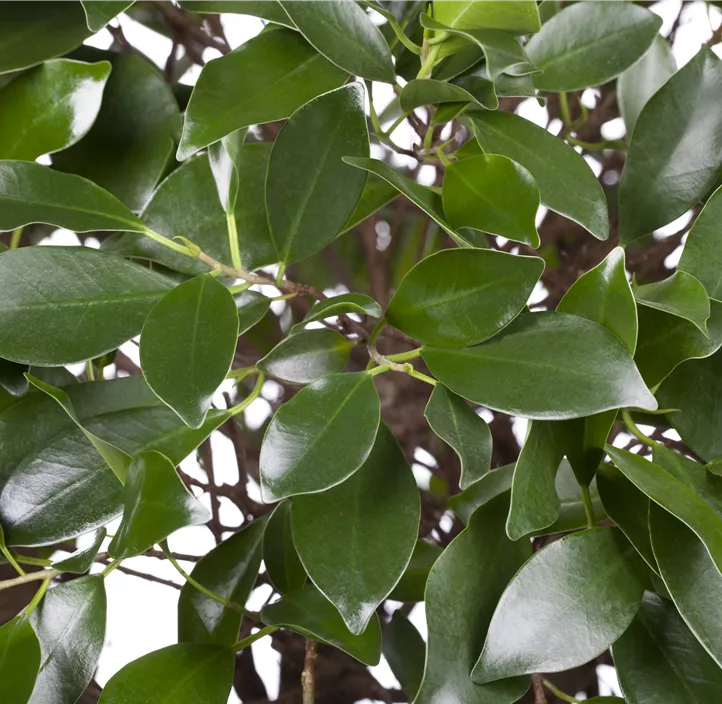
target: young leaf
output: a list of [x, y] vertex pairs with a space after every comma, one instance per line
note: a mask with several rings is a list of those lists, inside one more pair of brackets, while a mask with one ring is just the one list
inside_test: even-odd
[[85, 13], [88, 28], [94, 32], [102, 30], [108, 22], [133, 5], [133, 1], [123, 0], [80, 0]]
[[544, 260], [534, 257], [523, 257], [485, 249], [451, 249], [444, 250], [422, 260], [405, 276], [388, 307], [386, 317], [389, 322], [406, 334], [426, 344], [454, 347], [476, 344], [495, 335], [517, 317], [524, 307], [544, 269]]
[[598, 239], [606, 240], [610, 234], [606, 200], [600, 184], [587, 163], [573, 148], [543, 128], [515, 114], [503, 112], [476, 112], [471, 115], [477, 138], [486, 152], [507, 156], [528, 170], [536, 182], [540, 192], [542, 204], [582, 226]]
[[541, 26], [538, 11], [535, 2], [527, 0], [504, 1], [470, 0], [451, 0], [437, 3], [434, 7], [436, 20], [453, 28], [468, 29], [481, 28], [503, 30], [518, 34], [524, 34], [538, 32]]
[[179, 643], [152, 652], [126, 665], [109, 680], [103, 689], [100, 704], [125, 704], [142, 701], [146, 704], [226, 704], [232, 685], [235, 659], [233, 651], [226, 647], [205, 643]]
[[[319, 492], [341, 483], [350, 476], [364, 463], [372, 449], [379, 424], [379, 398], [370, 375], [362, 373], [335, 374], [318, 380], [301, 391], [279, 409], [268, 426], [261, 449], [260, 460], [261, 487], [264, 500], [268, 503], [297, 494]], [[339, 454], [333, 449], [343, 447], [343, 453]]]
[[535, 248], [541, 243], [534, 222], [540, 202], [539, 191], [531, 174], [523, 167], [506, 157], [492, 154], [464, 159], [448, 166], [445, 171], [442, 194], [444, 211], [452, 227], [456, 229], [468, 227], [526, 244]]
[[263, 560], [270, 580], [275, 588], [282, 594], [301, 589], [306, 583], [307, 575], [293, 542], [291, 519], [291, 501], [283, 501], [278, 504], [268, 520], [263, 537]]
[[31, 613], [30, 620], [39, 640], [42, 656], [37, 679], [30, 702], [46, 704], [65, 704], [76, 701], [83, 693], [93, 677], [105, 640], [107, 602], [104, 579], [99, 575], [91, 575], [60, 584], [49, 590], [36, 610]]
[[282, 263], [293, 263], [319, 251], [338, 235], [359, 201], [366, 180], [363, 174], [342, 161], [342, 157], [367, 157], [369, 152], [368, 135], [363, 108], [364, 93], [361, 84], [353, 83], [314, 99], [297, 110], [286, 123], [275, 141], [269, 162], [265, 198], [271, 235]]
[[91, 544], [85, 548], [77, 550], [67, 557], [52, 563], [52, 567], [60, 571], [78, 574], [83, 574], [89, 570], [107, 534], [106, 528], [101, 528], [96, 531]]
[[399, 682], [409, 701], [413, 701], [423, 678], [425, 657], [425, 643], [415, 626], [399, 611], [395, 611], [391, 620], [384, 631], [383, 640], [383, 654], [388, 662], [392, 672]]
[[[370, 80], [391, 83], [395, 82], [395, 72], [390, 50], [383, 36], [371, 21], [364, 9], [355, 3], [342, 0], [333, 0], [321, 3], [309, 3], [302, 0], [283, 0], [281, 4], [293, 23], [308, 42], [329, 60], [347, 72]], [[353, 51], [349, 51], [349, 46], [354, 46]]]
[[[638, 118], [623, 171], [619, 189], [620, 241], [629, 242], [671, 222], [689, 209], [716, 184], [721, 161], [716, 147], [722, 139], [722, 117], [715, 107], [722, 96], [722, 61], [704, 44], [697, 55], [667, 81], [649, 100]], [[678, 174], [686, 174], [680, 181]]]
[[397, 584], [389, 595], [390, 599], [407, 602], [424, 602], [424, 593], [430, 570], [433, 565], [444, 550], [440, 546], [421, 540], [417, 540], [410, 560], [406, 569]]
[[[603, 652], [624, 633], [636, 614], [644, 592], [645, 577], [643, 564], [624, 536], [616, 528], [595, 528], [563, 538], [536, 553], [513, 578], [497, 605], [482, 652], [472, 672], [472, 681], [483, 683], [532, 672], [559, 672], [584, 664]], [[552, 622], [557, 625], [551, 632], [547, 625]]]
[[30, 247], [6, 252], [0, 255], [0, 278], [3, 294], [0, 300], [0, 318], [4, 332], [0, 341], [0, 356], [20, 363], [44, 365], [61, 365], [93, 358], [112, 350], [139, 333], [145, 319], [151, 309], [174, 284], [170, 279], [139, 265], [93, 249], [56, 247]]
[[341, 85], [347, 80], [348, 73], [338, 68], [311, 47], [298, 32], [282, 29], [262, 33], [245, 43], [234, 52], [208, 63], [203, 69], [196, 83], [188, 107], [177, 158], [183, 161], [200, 149], [243, 127], [287, 118], [298, 108], [317, 96]]
[[618, 338], [600, 325], [576, 316], [560, 313], [545, 312], [521, 315], [499, 336], [481, 345], [462, 349], [448, 349], [437, 347], [424, 347], [423, 357], [434, 376], [455, 392], [476, 403], [507, 413], [540, 420], [561, 420], [589, 415], [610, 409], [631, 406], [652, 410], [657, 409], [657, 402], [644, 384], [628, 352]]
[[458, 485], [463, 489], [481, 478], [490, 468], [492, 449], [492, 439], [490, 430], [485, 421], [470, 408], [464, 400], [441, 384], [437, 384], [434, 388], [425, 409], [424, 414], [432, 430], [453, 448], [459, 458], [461, 466], [461, 474]]
[[[215, 593], [220, 594], [242, 607], [248, 599], [257, 577], [261, 560], [261, 546], [267, 522], [262, 518], [253, 521], [216, 546], [198, 561], [190, 574], [198, 582]], [[181, 590], [178, 605], [178, 642], [207, 642], [230, 646], [238, 640], [242, 614], [221, 604], [202, 593], [187, 581]]]
[[354, 634], [349, 631], [335, 607], [318, 591], [312, 587], [308, 587], [285, 595], [278, 600], [263, 607], [261, 614], [263, 622], [268, 625], [284, 626], [301, 634], [339, 648], [364, 664], [373, 666], [379, 663], [381, 651], [381, 633], [378, 616], [374, 613], [366, 630], [359, 634]]
[[303, 320], [303, 324], [323, 320], [338, 315], [352, 313], [380, 318], [383, 313], [378, 303], [367, 295], [354, 293], [346, 293], [316, 302]]
[[567, 7], [544, 24], [540, 32], [531, 38], [525, 47], [530, 59], [543, 72], [533, 78], [536, 88], [545, 91], [574, 91], [606, 83], [616, 77], [642, 57], [653, 42], [662, 24], [661, 18], [644, 8], [633, 4], [615, 5], [604, 2], [585, 2], [578, 5]]
[[161, 541], [180, 528], [204, 523], [210, 519], [209, 511], [188, 491], [177, 473], [174, 464], [166, 457], [155, 450], [136, 455], [129, 467], [124, 489], [124, 506], [123, 519], [109, 547], [109, 553], [116, 558], [124, 558], [139, 554]]
[[454, 539], [432, 567], [426, 589], [426, 614], [428, 629], [426, 664], [423, 680], [414, 704], [432, 704], [443, 701], [470, 702], [481, 704], [510, 704], [517, 701], [529, 687], [529, 679], [524, 677], [478, 686], [471, 681], [469, 674], [483, 645], [496, 604], [509, 581], [531, 553], [530, 541], [512, 542], [507, 538], [504, 527], [509, 504], [507, 496], [498, 496], [474, 512], [467, 528]]
[[0, 627], [0, 679], [2, 683], [3, 695], [8, 701], [14, 704], [27, 704], [33, 690], [40, 665], [41, 657], [40, 644], [27, 616], [22, 613]]
[[201, 427], [210, 408], [213, 395], [226, 376], [232, 364], [238, 337], [238, 315], [235, 302], [229, 290], [210, 275], [202, 275], [183, 283], [167, 293], [151, 311], [143, 326], [140, 343], [140, 361], [145, 378], [152, 390], [192, 428]]
[[363, 465], [349, 478], [337, 486], [320, 493], [294, 497], [292, 508], [293, 539], [306, 572], [319, 590], [336, 606], [349, 630], [356, 635], [362, 633], [376, 610], [400, 579], [410, 560], [418, 535], [420, 512], [418, 489], [412, 473], [396, 440], [385, 425], [380, 425], [373, 449]]
[[49, 61], [17, 77], [0, 91], [0, 159], [15, 159], [31, 161], [44, 154], [52, 153], [68, 147], [82, 138], [91, 127], [100, 109], [103, 93], [112, 66], [106, 61], [90, 64], [64, 59]]

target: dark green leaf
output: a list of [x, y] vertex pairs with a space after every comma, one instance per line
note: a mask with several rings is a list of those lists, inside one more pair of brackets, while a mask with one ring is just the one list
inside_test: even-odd
[[[264, 500], [268, 503], [296, 494], [323, 491], [342, 482], [350, 476], [364, 463], [372, 449], [379, 424], [379, 399], [371, 376], [362, 372], [333, 375], [320, 379], [302, 390], [278, 410], [267, 429], [261, 450], [260, 461], [261, 486]], [[343, 447], [343, 454], [336, 453], [338, 447]]]
[[40, 645], [37, 637], [27, 617], [22, 613], [0, 627], [0, 680], [2, 684], [3, 697], [13, 704], [27, 704], [34, 687], [41, 659]]
[[525, 0], [508, 1], [490, 0], [449, 0], [435, 4], [435, 19], [439, 22], [454, 28], [467, 29], [481, 28], [503, 30], [519, 34], [525, 34], [540, 31], [540, 22], [536, 2]]
[[544, 269], [544, 260], [534, 257], [522, 257], [492, 250], [478, 249], [450, 249], [444, 250], [424, 259], [406, 275], [389, 305], [386, 316], [390, 323], [408, 335], [426, 344], [456, 347], [478, 343], [495, 335], [516, 318], [523, 309]]
[[0, 359], [0, 386], [11, 395], [18, 397], [24, 395], [28, 389], [28, 382], [25, 374], [29, 369], [28, 365], [15, 363], [4, 359]]
[[534, 222], [540, 202], [539, 191], [531, 174], [523, 167], [506, 157], [491, 154], [464, 159], [448, 166], [445, 171], [442, 194], [444, 211], [450, 223], [455, 229], [468, 227], [516, 241], [525, 243], [535, 248], [541, 243]]
[[109, 553], [116, 558], [125, 558], [140, 554], [182, 527], [204, 523], [210, 519], [209, 511], [188, 491], [171, 461], [156, 450], [137, 454], [129, 466], [124, 489], [124, 507], [123, 518], [109, 547]]
[[82, 574], [89, 570], [106, 536], [107, 532], [105, 528], [101, 528], [95, 532], [92, 543], [87, 547], [76, 551], [67, 557], [52, 563], [53, 568], [63, 572]]
[[263, 559], [269, 578], [276, 589], [282, 594], [300, 589], [304, 586], [307, 577], [306, 572], [299, 558], [293, 541], [291, 521], [291, 501], [282, 501], [274, 510], [266, 526], [263, 538]]
[[216, 645], [204, 643], [179, 643], [150, 653], [128, 664], [113, 676], [104, 687], [100, 700], [101, 704], [131, 704], [142, 701], [146, 704], [226, 704], [232, 686], [235, 658], [232, 650]]
[[706, 335], [707, 331], [706, 322], [710, 315], [710, 301], [704, 286], [693, 276], [683, 271], [677, 271], [665, 280], [637, 287], [634, 292], [636, 300], [643, 305], [657, 309], [690, 321]]
[[4, 332], [0, 344], [0, 355], [15, 362], [45, 365], [60, 365], [90, 359], [113, 349], [138, 334], [149, 311], [173, 285], [172, 281], [139, 265], [96, 250], [81, 248], [47, 247], [33, 247], [9, 251], [0, 255], [0, 278], [3, 294], [0, 300], [0, 318]]
[[262, 294], [254, 291], [244, 291], [233, 296], [238, 309], [239, 327], [239, 335], [242, 335], [259, 322], [266, 314], [270, 307], [271, 300]]
[[[223, 595], [240, 606], [244, 606], [255, 583], [261, 562], [261, 548], [266, 521], [262, 518], [253, 521], [219, 544], [198, 561], [190, 574], [198, 582], [215, 593]], [[186, 583], [181, 590], [178, 605], [178, 641], [212, 642], [223, 645], [231, 645], [238, 640], [242, 614], [221, 604], [200, 592], [191, 583]]]
[[[559, 672], [584, 664], [603, 652], [625, 632], [638, 610], [644, 591], [644, 566], [633, 548], [620, 531], [614, 528], [595, 528], [563, 538], [536, 553], [515, 576], [501, 597], [490, 625], [486, 642], [472, 674], [473, 681], [486, 682], [532, 672]], [[552, 632], [548, 627], [549, 623], [556, 624]]]
[[425, 409], [424, 414], [432, 430], [453, 448], [459, 458], [461, 465], [461, 472], [459, 486], [463, 489], [479, 479], [489, 470], [492, 452], [492, 437], [488, 426], [484, 420], [472, 410], [462, 398], [451, 392], [441, 384], [436, 384]]
[[65, 582], [48, 591], [37, 609], [31, 613], [30, 619], [39, 639], [42, 656], [37, 680], [30, 700], [31, 704], [67, 704], [80, 698], [93, 677], [104, 644], [106, 625], [106, 594], [104, 580], [100, 575], [92, 575]]
[[400, 684], [409, 701], [413, 701], [421, 683], [424, 671], [425, 653], [425, 644], [417, 629], [411, 623], [400, 611], [396, 611], [383, 633], [383, 653], [394, 675]]
[[427, 658], [423, 682], [414, 704], [434, 704], [438, 702], [473, 702], [477, 704], [510, 704], [517, 701], [529, 687], [529, 678], [516, 678], [481, 686], [475, 685], [468, 676], [483, 645], [495, 607], [508, 582], [531, 553], [530, 541], [511, 542], [506, 535], [504, 526], [508, 509], [508, 496], [498, 496], [474, 512], [466, 529], [452, 541], [432, 567], [426, 590], [426, 613], [428, 628]]
[[81, 0], [82, 5], [85, 13], [88, 28], [94, 32], [100, 31], [111, 20], [121, 13], [128, 9], [133, 3], [133, 1], [121, 0]]
[[543, 72], [534, 78], [535, 87], [544, 91], [574, 91], [603, 84], [613, 79], [635, 63], [649, 48], [662, 24], [662, 19], [645, 8], [630, 3], [618, 4], [603, 2], [583, 2], [564, 9], [544, 24], [540, 32], [530, 39], [525, 47], [530, 59]]
[[423, 356], [434, 376], [455, 392], [476, 403], [507, 413], [533, 419], [558, 420], [585, 416], [615, 408], [631, 406], [652, 410], [657, 408], [656, 401], [644, 384], [627, 350], [618, 338], [600, 325], [576, 316], [562, 313], [543, 312], [522, 315], [500, 335], [481, 345], [457, 350], [425, 346]]
[[517, 115], [500, 112], [473, 112], [473, 122], [477, 137], [486, 152], [501, 154], [517, 162], [531, 173], [539, 188], [542, 204], [581, 225], [598, 239], [605, 240], [609, 237], [609, 225], [606, 200], [604, 193], [591, 168], [573, 148], [543, 128]]
[[247, 42], [230, 54], [210, 62], [202, 70], [188, 105], [178, 157], [183, 161], [200, 149], [243, 127], [286, 118], [311, 99], [343, 84], [349, 76], [315, 51], [297, 32], [283, 29], [262, 33]]
[[232, 13], [255, 16], [274, 23], [294, 28], [293, 24], [287, 14], [276, 0], [183, 0], [182, 7], [193, 12], [213, 14]]
[[378, 303], [367, 295], [354, 293], [346, 293], [316, 302], [303, 320], [303, 324], [327, 319], [338, 315], [352, 313], [380, 318], [383, 313]]
[[365, 462], [351, 477], [337, 486], [320, 493], [294, 497], [292, 508], [293, 540], [308, 575], [320, 591], [337, 607], [350, 631], [355, 634], [362, 633], [381, 602], [387, 597], [406, 569], [417, 541], [420, 515], [419, 494], [414, 477], [395, 438], [385, 425], [380, 425], [372, 451]]
[[381, 651], [381, 632], [378, 617], [375, 613], [364, 633], [356, 635], [350, 632], [335, 607], [315, 588], [308, 587], [285, 595], [275, 602], [262, 608], [262, 618], [265, 624], [283, 626], [302, 634], [339, 648], [364, 664], [375, 665], [379, 662]]
[[669, 223], [684, 213], [716, 185], [721, 162], [719, 152], [722, 141], [722, 115], [715, 109], [722, 96], [722, 62], [708, 47], [704, 44], [697, 55], [675, 74], [650, 98], [638, 118], [623, 171], [619, 191], [620, 241], [629, 242]]
[[405, 113], [422, 106], [455, 103], [475, 103], [484, 108], [492, 110], [498, 108], [498, 100], [492, 83], [483, 79], [474, 77], [477, 83], [468, 86], [473, 90], [468, 90], [464, 87], [443, 81], [430, 79], [415, 79], [407, 83], [403, 88], [399, 96], [400, 106]]
[[238, 339], [238, 316], [236, 304], [230, 292], [211, 275], [202, 275], [186, 282], [169, 291], [150, 312], [143, 326], [140, 343], [140, 361], [145, 378], [152, 390], [192, 428], [200, 428], [210, 407], [213, 395], [230, 370]]
[[19, 76], [8, 84], [0, 93], [0, 158], [5, 159], [35, 160], [39, 156], [61, 150], [73, 144], [83, 137], [91, 127], [100, 109], [103, 91], [110, 72], [110, 64], [105, 61], [89, 64], [63, 59], [49, 61]]
[[367, 158], [369, 149], [367, 129], [363, 105], [364, 96], [361, 84], [353, 83], [318, 97], [298, 109], [284, 126], [274, 144], [269, 163], [266, 184], [266, 204], [271, 235], [281, 262], [292, 263], [317, 252], [331, 242], [340, 233], [359, 200], [366, 180], [363, 173], [342, 162], [342, 156]]
[[407, 602], [419, 602], [424, 601], [424, 594], [427, 580], [431, 568], [443, 551], [440, 546], [419, 539], [415, 546], [408, 565], [401, 578], [389, 595], [389, 599]]
[[368, 174], [365, 186], [358, 203], [343, 228], [344, 233], [348, 231], [382, 208], [384, 206], [398, 196], [398, 190], [385, 180], [375, 174]]

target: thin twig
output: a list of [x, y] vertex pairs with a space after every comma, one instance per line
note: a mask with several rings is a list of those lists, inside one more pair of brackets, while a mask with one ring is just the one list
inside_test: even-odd
[[304, 667], [302, 674], [303, 704], [314, 704], [315, 694], [315, 667], [317, 655], [317, 642], [311, 639], [306, 639], [306, 645]]

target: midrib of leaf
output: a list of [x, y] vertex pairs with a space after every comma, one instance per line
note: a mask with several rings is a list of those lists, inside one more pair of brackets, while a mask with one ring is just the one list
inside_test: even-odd
[[176, 699], [176, 695], [184, 689], [186, 685], [190, 682], [211, 663], [218, 658], [220, 652], [226, 653], [222, 651], [220, 649], [212, 653], [206, 658], [196, 662], [188, 668], [183, 676], [177, 678], [161, 699], [157, 700], [157, 704], [174, 704]]
[[[196, 377], [195, 370], [197, 349], [196, 347], [198, 330], [205, 286], [207, 281], [206, 277], [201, 277], [200, 282], [200, 289], [197, 295], [197, 300], [191, 326], [191, 339], [189, 347], [189, 378], [195, 391], [199, 396], [199, 381]], [[203, 397], [197, 399], [197, 403], [192, 405], [196, 406], [202, 411], [202, 405]]]
[[121, 295], [102, 298], [68, 299], [59, 301], [21, 304], [22, 305], [14, 304], [8, 305], [6, 302], [0, 305], [5, 311], [26, 310], [41, 310], [45, 309], [60, 310], [64, 308], [71, 308], [80, 306], [85, 307], [92, 305], [110, 305], [151, 298], [160, 298], [168, 289], [161, 290], [132, 293], [125, 293]]

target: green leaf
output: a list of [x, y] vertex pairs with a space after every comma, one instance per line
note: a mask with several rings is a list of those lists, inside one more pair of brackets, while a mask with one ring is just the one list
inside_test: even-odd
[[451, 225], [456, 229], [468, 227], [526, 244], [535, 248], [541, 243], [534, 220], [540, 203], [539, 191], [531, 174], [523, 167], [506, 157], [492, 154], [464, 159], [448, 166], [445, 171], [442, 194], [444, 211]]
[[637, 704], [651, 704], [662, 701], [669, 704], [689, 704], [693, 702], [713, 702], [722, 686], [722, 671], [701, 646], [679, 616], [672, 604], [655, 594], [646, 593], [639, 612], [629, 628], [613, 647], [614, 660], [622, 690], [627, 698]]
[[388, 597], [393, 600], [407, 602], [419, 602], [424, 601], [424, 593], [430, 569], [444, 550], [439, 546], [422, 540], [417, 540], [407, 568]]
[[362, 633], [377, 609], [400, 579], [410, 560], [418, 536], [420, 513], [419, 494], [413, 474], [396, 440], [385, 425], [381, 425], [372, 450], [365, 462], [351, 477], [337, 486], [320, 493], [295, 497], [292, 506], [292, 521], [293, 539], [306, 572], [319, 590], [336, 606], [349, 630], [355, 634]]
[[[245, 525], [238, 531], [212, 549], [195, 564], [191, 575], [196, 581], [217, 594], [221, 594], [240, 606], [244, 606], [256, 581], [261, 561], [262, 542], [267, 522], [263, 517]], [[208, 642], [230, 646], [238, 640], [242, 614], [221, 604], [202, 593], [187, 581], [181, 590], [178, 605], [178, 642]]]
[[663, 311], [690, 321], [706, 335], [707, 331], [706, 322], [710, 315], [710, 301], [704, 286], [693, 276], [683, 271], [677, 271], [668, 278], [658, 282], [636, 287], [634, 292], [636, 300], [640, 304]]
[[425, 644], [419, 632], [411, 622], [400, 611], [396, 611], [383, 632], [383, 653], [394, 675], [400, 684], [409, 701], [413, 701], [423, 678], [425, 657]]
[[0, 627], [0, 681], [2, 681], [3, 695], [8, 701], [14, 704], [27, 704], [34, 687], [41, 659], [40, 645], [37, 637], [27, 617], [22, 613]]
[[194, 12], [210, 14], [233, 13], [255, 16], [266, 20], [270, 22], [294, 28], [293, 24], [279, 2], [275, 0], [184, 0], [181, 4], [183, 8]]
[[544, 269], [544, 261], [536, 257], [523, 257], [485, 249], [450, 249], [443, 250], [424, 259], [411, 269], [399, 286], [387, 310], [386, 317], [389, 322], [406, 334], [426, 344], [454, 347], [478, 343], [495, 335], [516, 318], [523, 309]]
[[231, 133], [208, 147], [208, 154], [210, 165], [216, 185], [221, 206], [226, 213], [233, 213], [237, 201], [239, 185], [238, 176], [238, 162], [243, 152], [244, 142], [248, 129], [242, 128]]
[[574, 91], [606, 83], [619, 75], [643, 56], [654, 40], [662, 24], [662, 18], [644, 8], [633, 4], [612, 4], [604, 2], [584, 2], [564, 9], [544, 24], [540, 32], [531, 38], [525, 47], [530, 59], [543, 72], [534, 78], [534, 84], [540, 90], [557, 92]]
[[632, 135], [638, 118], [644, 106], [653, 95], [677, 70], [677, 65], [668, 42], [664, 37], [657, 35], [649, 48], [641, 58], [620, 75], [617, 84], [617, 102], [626, 127], [627, 135]]
[[261, 33], [226, 56], [211, 61], [203, 68], [194, 88], [188, 107], [177, 159], [184, 160], [200, 149], [243, 127], [287, 118], [298, 108], [316, 96], [338, 87], [346, 81], [348, 73], [338, 68], [317, 52], [295, 31], [281, 29]]
[[0, 161], [0, 230], [10, 230], [34, 223], [46, 223], [78, 232], [105, 230], [115, 231], [126, 230], [143, 233], [147, 231], [147, 227], [137, 218], [115, 197], [90, 181], [75, 175], [61, 173], [39, 164], [20, 161]]
[[342, 156], [367, 157], [369, 152], [368, 135], [363, 106], [364, 94], [361, 84], [353, 83], [314, 99], [297, 110], [283, 127], [274, 144], [269, 163], [266, 184], [266, 204], [271, 235], [282, 263], [292, 263], [317, 252], [331, 242], [339, 234], [359, 201], [366, 180], [363, 174], [342, 161]]
[[498, 107], [498, 100], [492, 83], [483, 79], [474, 77], [476, 81], [475, 85], [470, 85], [471, 91], [457, 85], [443, 81], [430, 79], [412, 80], [405, 84], [399, 96], [400, 106], [405, 113], [422, 106], [455, 103], [477, 103], [480, 107], [494, 110]]
[[266, 526], [263, 538], [263, 560], [270, 580], [274, 587], [282, 594], [300, 589], [305, 585], [307, 576], [305, 569], [299, 557], [293, 541], [291, 521], [291, 501], [283, 501], [277, 505], [270, 517]]
[[379, 304], [370, 297], [363, 294], [353, 293], [346, 293], [316, 302], [303, 320], [303, 324], [327, 319], [339, 315], [352, 313], [380, 318], [383, 313]]
[[101, 704], [126, 704], [142, 701], [147, 704], [226, 704], [232, 685], [235, 659], [233, 651], [225, 647], [204, 643], [178, 643], [150, 653], [126, 665], [109, 680], [103, 689], [100, 700]]
[[458, 535], [444, 551], [431, 569], [426, 591], [426, 615], [428, 627], [427, 656], [423, 682], [414, 704], [433, 704], [437, 702], [473, 702], [477, 704], [510, 704], [517, 701], [529, 687], [529, 678], [516, 678], [478, 687], [471, 680], [469, 674], [483, 645], [496, 604], [509, 581], [531, 553], [531, 541], [511, 542], [506, 535], [504, 526], [508, 509], [508, 497], [500, 496], [474, 511], [467, 528]]
[[[472, 680], [482, 683], [531, 672], [559, 672], [584, 664], [602, 653], [622, 635], [634, 618], [643, 596], [645, 583], [643, 563], [621, 532], [614, 528], [596, 528], [565, 537], [537, 552], [514, 577], [499, 601], [490, 625], [486, 642], [472, 673]], [[552, 633], [547, 626], [556, 624]]]
[[423, 357], [434, 376], [456, 393], [474, 402], [499, 411], [532, 419], [557, 420], [586, 416], [606, 410], [630, 406], [653, 410], [657, 408], [656, 401], [644, 384], [627, 350], [615, 335], [596, 323], [565, 313], [543, 312], [522, 315], [500, 335], [481, 345], [462, 349], [424, 348]]
[[352, 344], [338, 333], [326, 328], [300, 331], [284, 339], [256, 364], [259, 369], [277, 378], [293, 383], [303, 384], [312, 382], [325, 375], [341, 372], [347, 364]]
[[722, 666], [722, 618], [718, 609], [710, 608], [710, 604], [717, 604], [722, 596], [722, 576], [704, 545], [692, 531], [667, 512], [652, 505], [650, 513], [650, 530], [653, 549], [660, 573], [679, 613], [697, 639], [721, 668]]
[[102, 107], [93, 126], [86, 136], [74, 146], [58, 154], [53, 160], [53, 165], [61, 171], [74, 173], [89, 179], [114, 195], [132, 210], [139, 211], [145, 206], [162, 175], [171, 156], [174, 144], [180, 135], [181, 119], [178, 105], [169, 86], [158, 69], [145, 58], [129, 53], [111, 54], [112, 71], [104, 92]]
[[[395, 72], [390, 50], [383, 36], [369, 18], [365, 10], [355, 3], [342, 0], [329, 1], [321, 3], [310, 3], [303, 0], [283, 0], [281, 5], [305, 39], [330, 61], [347, 72], [370, 80], [391, 83], [395, 82]], [[353, 50], [349, 51], [351, 45]]]
[[123, 518], [109, 546], [109, 554], [115, 558], [125, 558], [140, 554], [182, 527], [203, 524], [211, 518], [209, 512], [186, 488], [176, 470], [173, 462], [156, 450], [137, 454], [129, 467], [124, 489], [124, 507]]
[[41, 663], [31, 701], [46, 704], [65, 704], [76, 701], [83, 693], [93, 677], [104, 643], [106, 627], [106, 594], [104, 580], [100, 575], [90, 575], [60, 584], [48, 591], [38, 607], [29, 617], [40, 643], [41, 653]]
[[481, 478], [490, 468], [492, 449], [492, 437], [488, 425], [477, 413], [470, 408], [464, 400], [441, 384], [437, 384], [434, 388], [425, 409], [424, 414], [431, 428], [438, 436], [452, 447], [459, 458], [461, 466], [461, 474], [458, 485], [463, 489]]
[[355, 209], [349, 217], [343, 228], [342, 234], [348, 231], [382, 208], [397, 197], [398, 193], [397, 189], [385, 180], [375, 174], [368, 174], [365, 186], [358, 203]]
[[145, 378], [152, 390], [192, 428], [201, 427], [211, 406], [213, 395], [230, 370], [235, 353], [238, 335], [238, 315], [235, 301], [229, 290], [210, 275], [206, 274], [187, 281], [168, 292], [150, 312], [143, 326], [140, 342], [140, 361]]
[[89, 64], [63, 59], [49, 61], [15, 78], [0, 93], [0, 122], [3, 126], [0, 136], [0, 158], [33, 161], [39, 156], [64, 149], [81, 139], [91, 127], [100, 109], [104, 88], [112, 67], [105, 61]]
[[490, 0], [445, 0], [434, 4], [434, 16], [437, 21], [453, 28], [466, 29], [482, 28], [503, 30], [519, 34], [538, 32], [541, 26], [535, 1], [523, 0], [508, 1]]
[[614, 463], [628, 479], [652, 500], [691, 528], [705, 545], [717, 567], [722, 571], [722, 520], [707, 503], [685, 484], [661, 467], [638, 455], [607, 445], [607, 452]]
[[107, 533], [106, 528], [102, 528], [95, 531], [93, 538], [93, 542], [85, 548], [77, 550], [67, 557], [52, 563], [53, 568], [63, 572], [68, 572], [78, 574], [82, 574], [88, 571], [93, 563], [95, 558], [98, 553]]
[[266, 314], [270, 307], [271, 300], [267, 297], [255, 291], [244, 291], [233, 296], [238, 309], [239, 327], [239, 335], [242, 335], [259, 322]]
[[[260, 460], [261, 487], [264, 501], [268, 503], [297, 494], [322, 491], [341, 483], [355, 472], [366, 460], [372, 450], [379, 423], [379, 399], [371, 376], [363, 372], [357, 373], [335, 374], [318, 380], [302, 390], [278, 410], [268, 426], [261, 449]], [[338, 447], [343, 447], [343, 454], [336, 453]]]
[[6, 252], [0, 255], [0, 279], [3, 283], [0, 301], [0, 317], [4, 330], [0, 345], [0, 354], [5, 358], [22, 363], [45, 365], [61, 365], [93, 358], [116, 348], [139, 332], [149, 311], [173, 285], [172, 280], [138, 265], [96, 250], [81, 248], [49, 247], [30, 247]]
[[121, 0], [81, 0], [87, 23], [88, 28], [94, 32], [102, 30], [108, 22], [127, 9], [134, 4], [133, 1]]
[[605, 195], [592, 170], [579, 153], [557, 137], [531, 122], [517, 115], [499, 111], [495, 112], [475, 112], [471, 115], [477, 138], [486, 152], [507, 156], [528, 170], [536, 182], [540, 192], [542, 204], [582, 226], [598, 239], [605, 240], [609, 237], [609, 223]]
[[20, 364], [3, 359], [0, 359], [0, 386], [9, 394], [16, 397], [24, 396], [28, 389], [28, 381], [25, 375], [29, 368], [28, 365]]
[[25, 2], [16, 1], [3, 3], [2, 22], [0, 26], [0, 74], [33, 66], [51, 58], [64, 54], [78, 46], [93, 33], [87, 27], [83, 10], [80, 2], [44, 2], [30, 6]]
[[716, 107], [722, 96], [722, 61], [704, 44], [697, 55], [667, 81], [647, 102], [637, 121], [619, 186], [620, 241], [629, 242], [671, 222], [684, 213], [716, 185], [721, 162], [718, 153], [722, 138], [722, 117]]
[[318, 591], [310, 586], [283, 596], [277, 601], [263, 607], [261, 614], [264, 624], [286, 627], [308, 637], [316, 639], [339, 648], [361, 662], [372, 666], [378, 664], [381, 652], [381, 632], [378, 617], [375, 613], [366, 629], [362, 634], [354, 634], [349, 631], [335, 607]]

